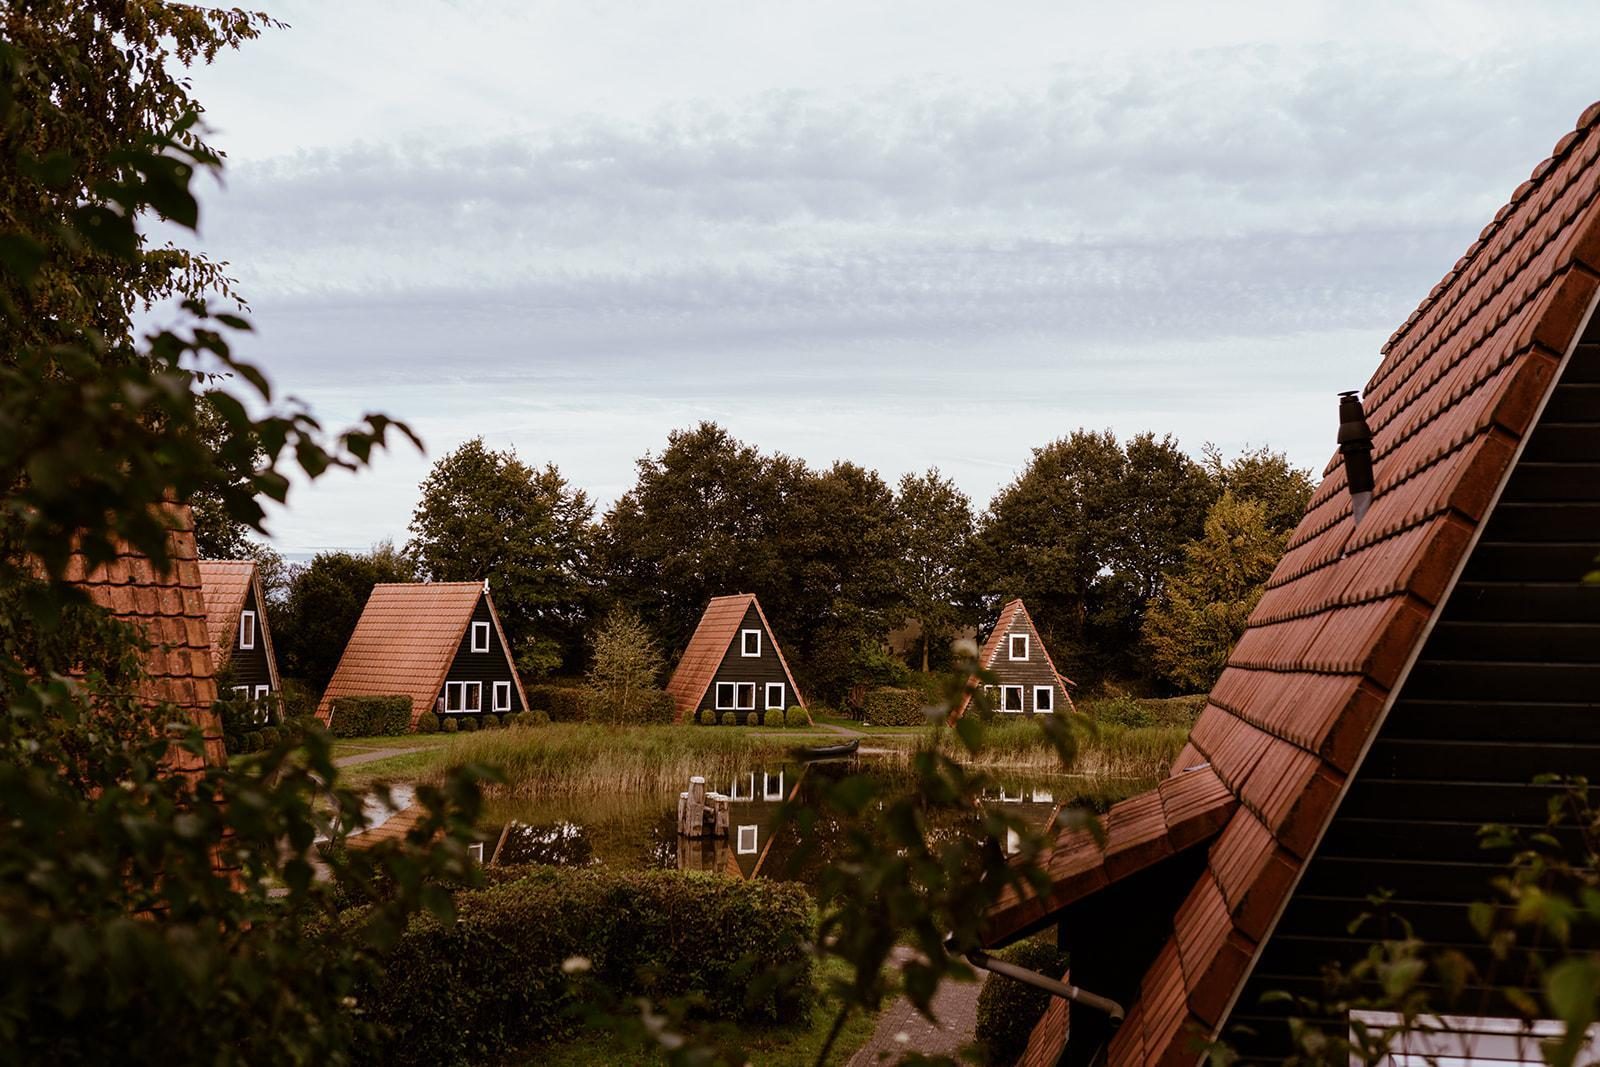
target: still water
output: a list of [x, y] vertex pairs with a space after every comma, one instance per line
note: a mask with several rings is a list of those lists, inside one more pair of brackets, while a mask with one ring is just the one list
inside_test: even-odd
[[[786, 799], [805, 806], [828, 783], [851, 774], [872, 774], [894, 786], [906, 773], [864, 758], [799, 764], [785, 763], [752, 768], [728, 781], [707, 781], [706, 788], [730, 798], [730, 827], [726, 839], [680, 839], [676, 825], [677, 793], [589, 795], [536, 799], [501, 798], [489, 801], [483, 825], [484, 862], [493, 865], [536, 863], [569, 866], [601, 865], [621, 869], [684, 869], [720, 871], [748, 878], [763, 877], [812, 882], [815, 871], [828, 861], [832, 833], [823, 820], [809, 834], [808, 848], [800, 848], [799, 829], [776, 818]], [[1062, 776], [1005, 779], [982, 798], [984, 804], [1002, 804], [1032, 825], [1044, 828], [1062, 805], [1079, 805], [1083, 780]], [[959, 818], [949, 828], [959, 830]]]

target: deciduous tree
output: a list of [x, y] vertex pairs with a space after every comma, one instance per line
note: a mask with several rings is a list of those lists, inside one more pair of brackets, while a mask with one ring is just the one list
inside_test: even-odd
[[342, 552], [319, 553], [307, 564], [293, 571], [280, 616], [272, 615], [273, 637], [283, 673], [320, 692], [329, 682], [375, 584], [382, 582], [409, 582], [418, 579], [415, 562], [388, 543], [381, 543], [365, 554]]
[[553, 464], [539, 470], [523, 462], [513, 450], [495, 451], [477, 437], [438, 460], [421, 486], [406, 551], [416, 558], [425, 577], [442, 581], [488, 580], [520, 670], [536, 675], [581, 662], [583, 633], [593, 600], [593, 506], [585, 492], [572, 487]]
[[902, 582], [909, 612], [922, 629], [921, 668], [925, 673], [930, 668], [930, 646], [944, 646], [971, 612], [963, 602], [968, 592], [963, 577], [975, 529], [971, 500], [935, 467], [920, 475], [907, 474], [900, 480], [895, 504], [905, 536]]
[[604, 711], [617, 721], [630, 722], [643, 708], [643, 702], [658, 684], [665, 661], [652, 635], [635, 613], [623, 606], [612, 609], [590, 636], [591, 662], [587, 677], [590, 693]]

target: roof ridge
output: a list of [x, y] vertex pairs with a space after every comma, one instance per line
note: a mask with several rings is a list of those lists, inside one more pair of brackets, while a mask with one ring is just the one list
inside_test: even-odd
[[1529, 178], [1515, 189], [1507, 203], [1499, 209], [1490, 223], [1483, 228], [1475, 241], [1401, 325], [1379, 349], [1386, 356], [1412, 329], [1466, 271], [1489, 244], [1491, 239], [1556, 168], [1600, 122], [1600, 100], [1588, 106], [1580, 115], [1573, 129], [1560, 138], [1549, 156], [1533, 168]]

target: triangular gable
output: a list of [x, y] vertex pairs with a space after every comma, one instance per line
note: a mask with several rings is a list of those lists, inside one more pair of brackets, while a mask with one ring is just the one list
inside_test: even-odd
[[[999, 618], [979, 654], [979, 663], [985, 669], [992, 669], [1006, 637], [1015, 631], [1015, 625], [1020, 618], [1030, 636], [1030, 647], [1035, 647], [1041, 652], [1050, 671], [1060, 686], [1070, 709], [1072, 705], [1070, 690], [1076, 684], [1057, 670], [1048, 649], [1021, 598], [1014, 598], [1003, 605]], [[971, 703], [972, 694], [977, 685], [977, 678], [970, 680], [967, 693], [949, 717], [951, 722], [963, 715]]]
[[1108, 1047], [1108, 1063], [1196, 1062], [1195, 1037], [1215, 1036], [1231, 1009], [1467, 560], [1553, 387], [1593, 312], [1600, 285], [1600, 103], [1586, 113], [1389, 343], [1364, 395], [1372, 435], [1375, 483], [1370, 511], [1355, 524], [1341, 456], [1336, 454], [1174, 768], [1208, 763], [1240, 803], [1209, 850], [1208, 865], [1170, 921], [1171, 935], [1145, 971], [1125, 1020]]
[[325, 724], [330, 718], [332, 701], [343, 696], [372, 695], [403, 695], [411, 697], [413, 725], [425, 710], [432, 710], [480, 598], [485, 599], [524, 708], [528, 704], [486, 582], [437, 582], [433, 583], [382, 583], [375, 585], [316, 711]]
[[253, 560], [199, 560], [198, 566], [207, 608], [207, 621], [215, 668], [220, 672], [230, 660], [238, 629], [240, 615], [253, 593], [257, 614], [256, 624], [268, 665], [269, 680], [273, 690], [281, 690], [281, 685], [258, 563]]
[[804, 699], [784, 656], [781, 645], [754, 594], [735, 594], [713, 598], [708, 604], [667, 686], [676, 706], [675, 722], [681, 722], [699, 707], [752, 606], [783, 670], [796, 705], [805, 708]]

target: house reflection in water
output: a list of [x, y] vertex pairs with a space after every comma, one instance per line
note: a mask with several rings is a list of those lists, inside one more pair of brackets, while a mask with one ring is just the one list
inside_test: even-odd
[[[1018, 810], [1011, 813], [1021, 815], [1029, 825], [1044, 828], [1051, 826], [1060, 806], [1056, 800], [1054, 790], [1028, 785], [1002, 785], [998, 788], [985, 791], [980, 797], [980, 801], [987, 805], [997, 804], [1006, 805], [1009, 811], [1014, 805]], [[1020, 839], [1015, 830], [1007, 830], [1006, 855], [1013, 855], [1020, 851]]]
[[809, 768], [786, 766], [775, 769], [757, 770], [736, 775], [723, 793], [731, 800], [728, 837], [699, 839], [678, 838], [678, 868], [686, 870], [711, 870], [751, 879], [761, 872], [775, 832], [778, 812], [784, 802], [797, 792]]

